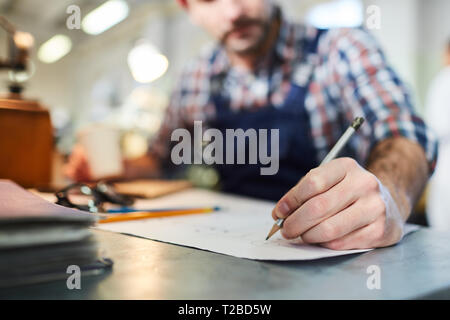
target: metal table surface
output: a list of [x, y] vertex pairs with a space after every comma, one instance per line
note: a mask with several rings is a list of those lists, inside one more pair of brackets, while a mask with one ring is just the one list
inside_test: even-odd
[[[82, 277], [80, 290], [71, 290], [67, 289], [65, 280], [43, 284], [14, 288], [0, 291], [0, 298], [7, 299], [400, 299], [423, 298], [450, 298], [450, 234], [437, 232], [423, 227], [418, 231], [405, 237], [400, 244], [387, 248], [382, 248], [363, 253], [311, 261], [281, 262], [265, 262], [248, 260], [116, 233], [94, 230], [95, 235], [106, 255], [115, 261], [112, 270], [100, 276]], [[381, 288], [369, 290], [366, 283], [369, 276], [366, 269], [372, 265], [379, 266], [381, 273]]]

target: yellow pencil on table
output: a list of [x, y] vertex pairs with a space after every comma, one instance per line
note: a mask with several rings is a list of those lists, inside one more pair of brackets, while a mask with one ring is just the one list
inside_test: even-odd
[[204, 208], [195, 208], [183, 209], [171, 210], [163, 211], [165, 210], [157, 211], [150, 211], [146, 212], [140, 211], [121, 214], [108, 215], [104, 219], [100, 219], [97, 223], [105, 223], [127, 221], [132, 220], [152, 218], [166, 217], [173, 216], [193, 214], [209, 213], [214, 211], [218, 211], [220, 209], [217, 207], [206, 207]]

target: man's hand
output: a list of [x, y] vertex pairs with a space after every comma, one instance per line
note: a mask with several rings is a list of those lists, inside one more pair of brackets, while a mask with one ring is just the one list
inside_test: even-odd
[[300, 238], [307, 243], [317, 243], [329, 248], [338, 250], [386, 246], [396, 243], [402, 238], [404, 222], [398, 208], [389, 192], [373, 174], [359, 166], [357, 162], [350, 158], [339, 158], [312, 170], [279, 201], [272, 214], [274, 219], [286, 218], [282, 230], [283, 236], [288, 239]]
[[400, 241], [403, 235], [403, 226], [422, 191], [429, 176], [429, 170], [423, 149], [416, 143], [404, 138], [398, 137], [384, 140], [373, 149], [369, 157], [368, 170], [363, 168], [352, 158], [339, 158], [312, 170], [278, 202], [272, 213], [273, 219], [286, 218], [282, 230], [282, 235], [288, 239], [299, 239], [304, 242], [320, 244], [328, 248], [339, 250], [369, 248], [389, 246]]
[[86, 182], [93, 181], [92, 174], [88, 162], [85, 151], [81, 145], [75, 145], [69, 158], [68, 162], [64, 165], [63, 170], [64, 175], [76, 182]]
[[[130, 179], [154, 178], [158, 176], [160, 170], [158, 160], [148, 155], [144, 155], [138, 158], [123, 160], [124, 169], [123, 176], [115, 178]], [[63, 167], [64, 174], [69, 178], [76, 182], [90, 182], [94, 181], [89, 165], [85, 151], [81, 145], [75, 145], [69, 158], [69, 160]]]

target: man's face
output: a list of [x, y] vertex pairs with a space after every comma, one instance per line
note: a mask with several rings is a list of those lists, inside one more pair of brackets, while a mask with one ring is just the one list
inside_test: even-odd
[[233, 52], [242, 54], [250, 52], [258, 48], [265, 39], [270, 21], [270, 8], [268, 0], [187, 0], [187, 6], [188, 12], [192, 21], [196, 24], [202, 27], [225, 46], [229, 50]]

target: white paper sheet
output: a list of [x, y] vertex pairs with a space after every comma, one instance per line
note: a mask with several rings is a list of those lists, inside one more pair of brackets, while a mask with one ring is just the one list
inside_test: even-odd
[[[179, 193], [152, 200], [140, 200], [136, 206], [143, 209], [158, 208], [193, 207], [208, 207], [221, 206], [222, 210], [211, 213], [147, 219], [101, 224], [96, 227], [100, 229], [129, 234], [155, 240], [192, 247], [237, 257], [258, 260], [309, 260], [367, 251], [371, 249], [338, 251], [311, 245], [297, 244], [282, 238], [279, 232], [266, 242], [265, 239], [274, 222], [270, 215], [275, 203], [233, 196], [202, 190], [188, 190]], [[407, 225], [407, 233], [418, 229], [416, 225]]]

